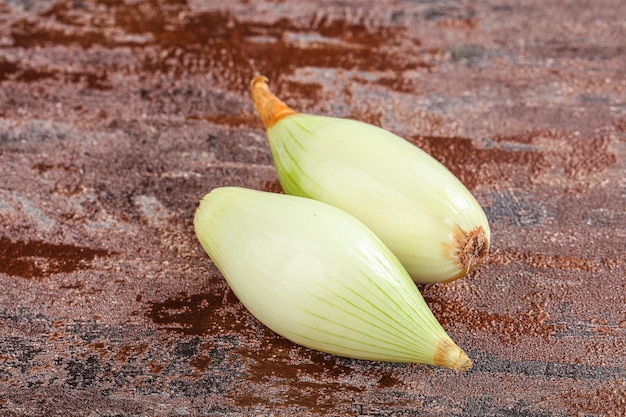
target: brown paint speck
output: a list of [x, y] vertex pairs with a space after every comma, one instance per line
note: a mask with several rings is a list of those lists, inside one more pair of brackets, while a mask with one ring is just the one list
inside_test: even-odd
[[242, 327], [238, 319], [228, 314], [219, 312], [226, 306], [223, 302], [238, 303], [232, 292], [223, 292], [223, 288], [215, 291], [188, 295], [181, 294], [161, 302], [150, 303], [147, 314], [159, 328], [187, 335], [204, 335], [218, 328], [225, 329]]
[[[10, 275], [25, 278], [43, 278], [58, 273], [67, 273], [83, 269], [89, 269], [91, 261], [98, 257], [109, 257], [117, 253], [106, 250], [62, 244], [54, 244], [36, 240], [28, 241], [14, 241], [5, 237], [0, 237], [0, 272]], [[83, 284], [77, 283], [67, 288], [81, 288]]]

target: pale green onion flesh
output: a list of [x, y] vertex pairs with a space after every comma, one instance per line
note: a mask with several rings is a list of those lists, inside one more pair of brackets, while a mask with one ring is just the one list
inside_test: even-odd
[[233, 187], [216, 188], [202, 198], [194, 219], [195, 230], [201, 244], [225, 278], [237, 297], [253, 315], [273, 331], [294, 342], [307, 347], [336, 355], [360, 359], [431, 364], [464, 371], [472, 365], [470, 359], [450, 338], [429, 309], [414, 283], [398, 260], [373, 232], [360, 221], [341, 210], [324, 203], [310, 199]]
[[273, 157], [282, 187], [286, 193], [322, 201], [346, 211], [359, 219], [375, 232], [399, 259], [416, 282], [427, 283], [450, 281], [465, 275], [485, 261], [489, 250], [490, 230], [484, 211], [470, 192], [451, 172], [435, 159], [411, 143], [388, 131], [359, 121], [298, 113], [287, 106], [269, 91], [264, 77], [257, 77], [253, 82], [252, 93], [257, 108], [265, 125]]

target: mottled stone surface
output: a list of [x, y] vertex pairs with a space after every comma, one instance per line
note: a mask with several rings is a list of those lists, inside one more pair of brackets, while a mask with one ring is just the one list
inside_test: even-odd
[[[626, 416], [626, 268], [625, 264], [626, 4], [623, 0], [572, 1], [361, 1], [5, 0], [0, 9], [0, 416], [526, 416]], [[296, 346], [263, 327], [239, 303], [195, 239], [191, 218], [201, 196], [216, 186], [231, 185], [280, 192], [266, 137], [248, 94], [248, 82], [257, 71], [270, 77], [272, 89], [295, 109], [368, 121], [398, 133], [442, 161], [470, 188], [487, 212], [494, 236], [490, 261], [469, 277], [449, 284], [419, 287], [435, 314], [476, 365], [465, 374], [421, 365], [378, 363], [340, 358]]]

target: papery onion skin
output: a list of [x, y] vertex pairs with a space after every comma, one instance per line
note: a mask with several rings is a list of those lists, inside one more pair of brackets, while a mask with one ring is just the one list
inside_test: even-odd
[[490, 228], [484, 211], [466, 187], [444, 166], [425, 152], [402, 138], [381, 128], [354, 120], [297, 113], [269, 91], [266, 77], [258, 76], [252, 82], [252, 96], [266, 128], [270, 146], [281, 184], [285, 193], [316, 199], [340, 208], [357, 217], [376, 233], [400, 260], [415, 282], [422, 283], [447, 282], [461, 277], [469, 273], [485, 261], [489, 252]]
[[298, 344], [324, 352], [358, 359], [429, 364], [462, 371], [471, 367], [471, 360], [450, 338], [429, 309], [414, 283], [396, 258], [372, 231], [352, 216], [337, 208], [311, 199], [234, 187], [221, 187], [213, 190], [202, 198], [194, 217], [194, 227], [200, 243], [222, 273], [237, 297], [254, 316], [275, 332]]

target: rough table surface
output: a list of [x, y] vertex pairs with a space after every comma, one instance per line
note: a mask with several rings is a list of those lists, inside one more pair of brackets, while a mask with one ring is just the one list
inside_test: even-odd
[[[626, 268], [625, 264], [626, 4], [623, 0], [572, 1], [359, 1], [5, 0], [0, 7], [0, 416], [542, 416], [626, 416]], [[464, 374], [423, 365], [370, 362], [340, 358], [296, 346], [266, 329], [242, 307], [195, 238], [191, 220], [200, 197], [216, 186], [231, 185], [280, 192], [266, 137], [248, 93], [249, 82], [257, 72], [269, 76], [273, 91], [299, 111], [364, 120], [395, 132], [438, 158], [467, 185], [484, 207], [492, 226], [492, 251], [488, 263], [467, 278], [447, 284], [419, 286], [430, 307], [454, 340], [472, 356], [474, 367]]]

